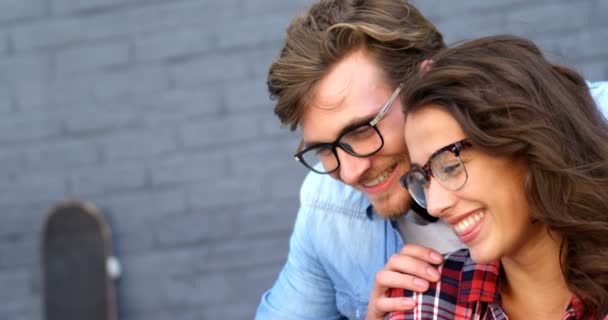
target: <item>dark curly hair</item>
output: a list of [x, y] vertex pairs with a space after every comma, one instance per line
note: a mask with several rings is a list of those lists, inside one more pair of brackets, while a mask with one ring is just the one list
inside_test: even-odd
[[601, 318], [608, 313], [608, 124], [596, 105], [583, 78], [571, 69], [550, 63], [530, 40], [509, 36], [494, 36], [471, 41], [443, 51], [434, 57], [431, 69], [404, 85], [403, 104], [406, 115], [431, 104], [442, 106], [458, 121], [467, 137], [477, 148], [491, 155], [525, 159], [528, 165], [525, 188], [533, 219], [541, 222], [563, 237], [561, 269], [569, 289], [583, 302], [585, 313], [584, 318]]

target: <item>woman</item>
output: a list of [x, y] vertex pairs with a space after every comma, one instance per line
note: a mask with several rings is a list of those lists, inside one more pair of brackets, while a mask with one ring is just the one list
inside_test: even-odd
[[404, 86], [405, 136], [413, 167], [402, 178], [402, 183], [417, 203], [427, 208], [430, 214], [447, 222], [468, 248], [448, 255], [441, 269], [442, 280], [422, 295], [395, 289], [391, 296], [413, 296], [418, 304], [414, 311], [393, 313], [389, 319], [608, 319], [608, 124], [596, 107], [583, 78], [574, 71], [548, 62], [534, 44], [524, 39], [507, 36], [481, 38], [446, 50], [434, 57], [431, 67], [418, 78]]

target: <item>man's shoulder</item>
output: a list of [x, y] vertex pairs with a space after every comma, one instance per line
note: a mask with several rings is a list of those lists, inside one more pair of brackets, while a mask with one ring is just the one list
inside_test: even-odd
[[306, 177], [302, 185], [300, 192], [300, 198], [302, 205], [343, 208], [348, 210], [365, 211], [369, 207], [370, 203], [363, 193], [335, 179], [328, 175], [323, 175], [312, 172], [309, 172]]
[[487, 263], [485, 264], [477, 263], [472, 259], [469, 248], [462, 248], [449, 253], [444, 254], [444, 260], [443, 267], [454, 271], [465, 272], [469, 271], [482, 270], [485, 272], [497, 272], [500, 267], [500, 263], [498, 260], [493, 262]]

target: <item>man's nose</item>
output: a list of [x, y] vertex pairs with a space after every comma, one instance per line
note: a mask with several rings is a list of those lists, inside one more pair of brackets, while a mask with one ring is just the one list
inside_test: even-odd
[[362, 175], [370, 168], [371, 164], [371, 157], [357, 157], [350, 154], [340, 149], [337, 150], [337, 151], [340, 162], [340, 168], [339, 172], [340, 176], [340, 180], [349, 185], [355, 185], [360, 182]]
[[428, 186], [425, 192], [425, 198], [426, 202], [427, 210], [431, 215], [436, 217], [441, 218], [449, 208], [453, 207], [456, 199], [452, 192], [440, 184], [435, 178], [431, 178]]

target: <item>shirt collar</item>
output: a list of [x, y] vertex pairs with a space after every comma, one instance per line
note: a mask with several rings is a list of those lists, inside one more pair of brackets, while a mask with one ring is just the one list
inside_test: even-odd
[[500, 271], [500, 262], [498, 261], [487, 264], [477, 264], [473, 262], [470, 256], [469, 256], [464, 263], [465, 264], [462, 269], [463, 271], [460, 275], [460, 283], [457, 301], [460, 304], [472, 303], [477, 301], [490, 302], [499, 302], [500, 298], [498, 290], [498, 283]]
[[583, 311], [583, 306], [582, 301], [581, 301], [574, 295], [573, 295], [567, 308], [564, 315], [563, 319], [582, 319]]

